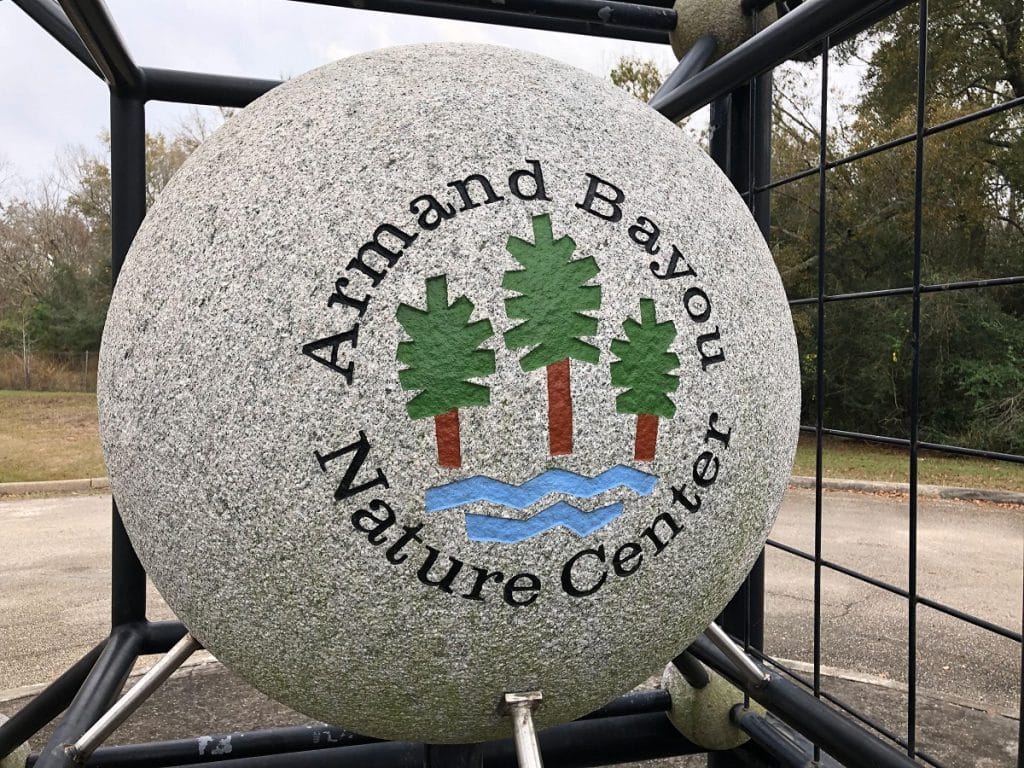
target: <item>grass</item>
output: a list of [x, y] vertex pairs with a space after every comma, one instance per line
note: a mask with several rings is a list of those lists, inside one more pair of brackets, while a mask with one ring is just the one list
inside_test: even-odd
[[61, 392], [39, 392], [0, 390], [0, 482], [70, 479], [105, 476], [106, 472], [99, 441], [95, 393]]
[[[823, 448], [823, 469], [825, 478], [855, 479], [906, 483], [909, 479], [909, 449], [875, 445], [836, 438], [826, 438]], [[919, 453], [918, 480], [923, 484], [992, 489], [1024, 492], [1024, 466], [1007, 462], [954, 456], [925, 451]], [[814, 477], [815, 473], [815, 441], [813, 435], [801, 435], [793, 475]]]
[[[0, 390], [0, 482], [100, 477], [106, 474], [99, 443], [95, 394], [67, 392], [60, 393]], [[919, 464], [919, 481], [926, 484], [998, 489], [1024, 492], [1024, 467], [1014, 464], [922, 452]], [[824, 475], [831, 478], [908, 482], [908, 461], [906, 450], [829, 438], [824, 445]], [[815, 465], [814, 437], [802, 434], [793, 473], [813, 477]]]

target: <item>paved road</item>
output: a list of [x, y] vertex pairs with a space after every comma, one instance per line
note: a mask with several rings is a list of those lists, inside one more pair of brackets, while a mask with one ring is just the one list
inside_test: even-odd
[[[102, 637], [109, 620], [109, 495], [0, 502], [0, 649], [0, 691], [52, 679]], [[952, 765], [1013, 765], [1016, 725], [1011, 719], [1019, 703], [1020, 645], [923, 607], [918, 610], [919, 730], [937, 753], [974, 739], [970, 755], [994, 755]], [[918, 536], [918, 589], [920, 594], [1020, 632], [1024, 565], [1024, 511], [966, 502], [927, 499], [920, 504]], [[849, 698], [897, 732], [904, 730], [907, 630], [906, 600], [845, 576], [825, 570], [822, 581], [822, 663], [832, 668], [825, 689]], [[908, 517], [906, 500], [848, 493], [828, 493], [823, 508], [824, 558], [903, 588], [907, 587]], [[767, 567], [767, 652], [804, 663], [812, 661], [813, 565], [792, 555], [769, 548]], [[814, 492], [791, 490], [772, 534], [774, 540], [811, 551], [814, 531]], [[171, 618], [167, 608], [151, 588], [150, 617]], [[956, 735], [949, 729], [958, 718], [964, 724]]]
[[[1024, 510], [968, 502], [929, 499], [921, 503], [918, 522], [918, 594], [1019, 633], [1022, 625], [1022, 575], [1024, 571]], [[918, 608], [918, 686], [982, 704], [990, 708], [1016, 711], [1019, 704], [1020, 644], [971, 626], [924, 606]], [[906, 682], [905, 652], [908, 646], [907, 600], [827, 569], [822, 577], [822, 664]], [[822, 557], [903, 589], [908, 587], [909, 514], [907, 501], [863, 494], [832, 493], [824, 495]], [[813, 644], [813, 564], [770, 547], [767, 561], [766, 650], [773, 655], [811, 662]], [[814, 551], [814, 496], [812, 491], [790, 491], [771, 539], [808, 551]]]

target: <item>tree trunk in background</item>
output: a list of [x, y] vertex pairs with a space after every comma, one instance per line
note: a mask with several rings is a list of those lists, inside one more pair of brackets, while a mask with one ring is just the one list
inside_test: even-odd
[[31, 383], [28, 352], [27, 329], [23, 327], [22, 337], [23, 345], [23, 360], [24, 382], [24, 388], [27, 390], [31, 388]]

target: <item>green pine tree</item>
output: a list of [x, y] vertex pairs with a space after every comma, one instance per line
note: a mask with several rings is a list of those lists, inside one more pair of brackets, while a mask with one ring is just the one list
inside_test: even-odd
[[408, 367], [399, 372], [400, 385], [407, 390], [421, 390], [406, 405], [410, 419], [434, 417], [439, 465], [456, 468], [461, 466], [461, 453], [458, 412], [459, 407], [490, 405], [490, 387], [468, 380], [495, 374], [495, 351], [477, 348], [494, 333], [489, 320], [469, 321], [475, 306], [463, 295], [449, 305], [446, 274], [426, 279], [426, 309], [421, 309], [404, 304], [399, 305], [396, 314], [398, 321], [411, 339], [398, 344], [396, 359]]
[[549, 448], [552, 455], [572, 453], [572, 407], [570, 381], [570, 358], [597, 364], [600, 350], [580, 338], [596, 334], [598, 319], [582, 313], [600, 309], [601, 287], [585, 284], [599, 273], [599, 268], [594, 258], [572, 259], [577, 244], [567, 235], [554, 240], [549, 214], [532, 217], [533, 242], [510, 236], [505, 247], [524, 269], [505, 271], [502, 286], [521, 295], [505, 299], [506, 312], [509, 318], [525, 321], [504, 333], [505, 346], [511, 350], [533, 347], [519, 359], [522, 370], [526, 372], [547, 367]]
[[640, 299], [640, 323], [629, 317], [622, 325], [628, 340], [616, 339], [611, 342], [611, 352], [620, 359], [610, 364], [612, 386], [628, 388], [616, 398], [617, 412], [637, 415], [635, 457], [636, 461], [652, 461], [655, 455], [659, 417], [672, 418], [677, 408], [667, 394], [678, 389], [679, 377], [668, 373], [679, 366], [678, 356], [668, 350], [677, 335], [675, 325], [670, 321], [657, 323], [655, 311], [655, 302], [651, 299]]

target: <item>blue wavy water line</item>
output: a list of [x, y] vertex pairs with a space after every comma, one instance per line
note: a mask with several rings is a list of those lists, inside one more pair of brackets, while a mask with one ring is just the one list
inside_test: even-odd
[[427, 512], [440, 511], [479, 501], [485, 501], [515, 509], [523, 509], [535, 503], [548, 494], [563, 493], [579, 498], [591, 498], [618, 486], [625, 486], [642, 496], [650, 495], [657, 483], [657, 477], [624, 465], [616, 465], [592, 478], [562, 469], [551, 469], [517, 486], [481, 475], [474, 476], [427, 490], [425, 496], [425, 508]]
[[580, 537], [584, 537], [598, 530], [613, 521], [624, 511], [623, 501], [585, 512], [561, 500], [528, 519], [520, 520], [474, 514], [466, 514], [466, 531], [470, 540], [484, 542], [515, 543], [537, 536], [560, 526], [567, 528]]

